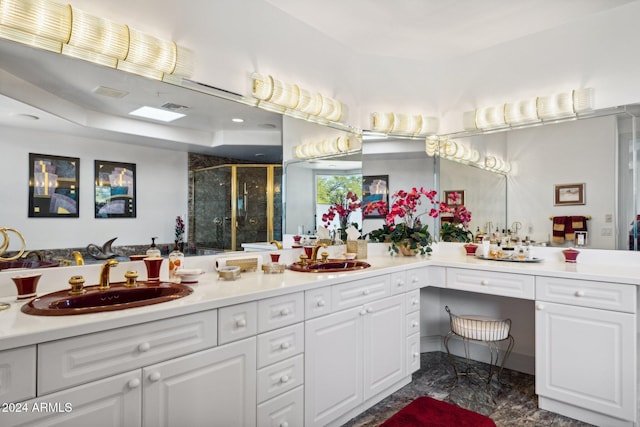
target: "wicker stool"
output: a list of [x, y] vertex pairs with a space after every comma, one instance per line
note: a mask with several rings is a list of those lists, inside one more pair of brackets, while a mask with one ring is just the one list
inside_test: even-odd
[[[499, 356], [499, 342], [508, 340], [508, 345], [497, 373], [498, 382], [500, 382], [500, 378], [504, 365], [510, 354], [514, 345], [514, 338], [510, 335], [511, 319], [497, 320], [479, 316], [458, 316], [452, 313], [447, 305], [445, 309], [449, 315], [451, 331], [444, 337], [444, 344], [448, 354], [449, 360], [457, 377], [461, 375], [469, 375], [470, 367], [469, 340], [486, 342], [490, 352], [490, 365], [487, 383], [490, 383], [492, 377], [498, 368]], [[464, 373], [459, 373], [449, 350], [448, 343], [450, 338], [455, 335], [462, 338], [465, 350], [466, 364], [466, 369]]]

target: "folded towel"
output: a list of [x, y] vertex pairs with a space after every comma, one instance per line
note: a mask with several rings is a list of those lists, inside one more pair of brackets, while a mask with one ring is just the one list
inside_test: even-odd
[[587, 218], [584, 216], [572, 216], [571, 218], [572, 226], [574, 231], [587, 231]]
[[572, 218], [571, 216], [567, 216], [565, 220], [565, 240], [570, 241], [571, 241], [575, 240], [573, 223]]
[[566, 216], [554, 216], [553, 219], [553, 228], [552, 239], [553, 243], [557, 243], [560, 244], [564, 243], [565, 239]]

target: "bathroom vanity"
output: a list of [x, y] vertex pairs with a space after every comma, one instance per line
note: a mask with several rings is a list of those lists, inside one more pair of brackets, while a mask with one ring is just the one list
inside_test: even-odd
[[[96, 424], [100, 419], [109, 425], [174, 425], [301, 426], [340, 425], [411, 381], [411, 374], [419, 368], [420, 352], [439, 348], [425, 348], [430, 334], [438, 346], [449, 325], [437, 314], [440, 294], [530, 301], [535, 321], [535, 355], [536, 391], [542, 408], [599, 425], [636, 425], [638, 421], [637, 384], [637, 287], [640, 283], [640, 268], [593, 261], [587, 250], [580, 254], [584, 264], [564, 264], [559, 250], [548, 249], [544, 262], [533, 264], [496, 262], [465, 257], [462, 245], [443, 245], [430, 257], [392, 257], [370, 245], [367, 269], [342, 273], [302, 273], [286, 270], [284, 274], [243, 273], [238, 280], [220, 280], [214, 272], [215, 255], [194, 258], [189, 266], [207, 269], [191, 295], [175, 301], [125, 310], [91, 314], [50, 317], [25, 315], [11, 296], [0, 299], [13, 305], [0, 314], [0, 424], [9, 425], [64, 422], [68, 425]], [[98, 266], [60, 268], [43, 273], [39, 293], [54, 291], [80, 270], [86, 277], [97, 277]], [[139, 260], [112, 272], [115, 281], [128, 267], [145, 271]], [[295, 249], [282, 251], [281, 262], [291, 262], [298, 254]], [[9, 273], [0, 273], [0, 285], [10, 282]]]

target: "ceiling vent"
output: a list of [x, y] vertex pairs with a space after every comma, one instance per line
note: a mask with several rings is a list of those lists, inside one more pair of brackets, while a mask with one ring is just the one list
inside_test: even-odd
[[161, 108], [175, 112], [182, 112], [186, 111], [190, 108], [189, 107], [174, 103], [168, 102], [160, 106], [160, 108]]
[[93, 93], [104, 96], [114, 98], [122, 98], [127, 95], [129, 94], [129, 92], [104, 86], [97, 86], [93, 91]]

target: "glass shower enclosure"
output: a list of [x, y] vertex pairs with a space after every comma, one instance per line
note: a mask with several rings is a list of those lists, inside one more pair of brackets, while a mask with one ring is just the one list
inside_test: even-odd
[[193, 170], [193, 234], [198, 251], [211, 252], [230, 250], [241, 250], [241, 243], [265, 242], [282, 239], [282, 167], [278, 164], [264, 165], [239, 164], [235, 165], [223, 165]]

